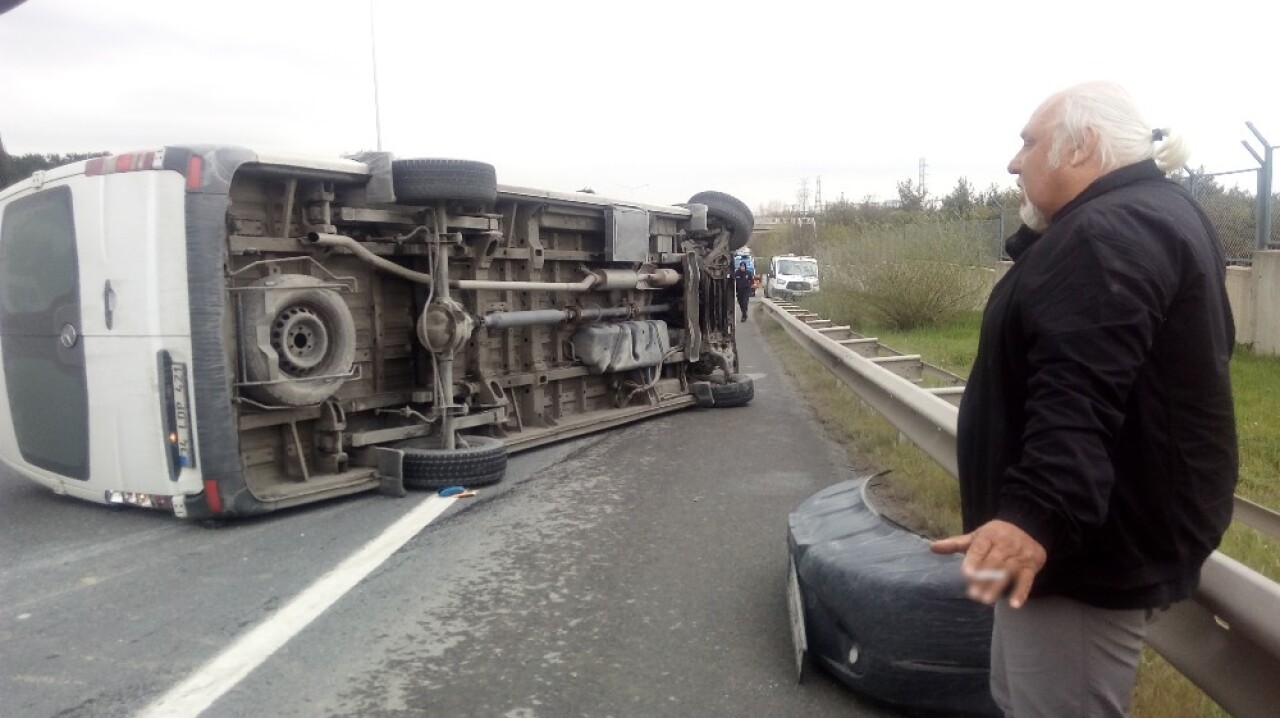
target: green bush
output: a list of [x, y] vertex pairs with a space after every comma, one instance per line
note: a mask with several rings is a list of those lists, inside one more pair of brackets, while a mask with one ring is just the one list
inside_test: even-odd
[[981, 306], [990, 288], [993, 274], [982, 238], [964, 230], [969, 226], [943, 222], [905, 226], [882, 225], [877, 227], [831, 227], [823, 244], [823, 291], [851, 291], [873, 314], [872, 320], [894, 329], [938, 326], [962, 312]]

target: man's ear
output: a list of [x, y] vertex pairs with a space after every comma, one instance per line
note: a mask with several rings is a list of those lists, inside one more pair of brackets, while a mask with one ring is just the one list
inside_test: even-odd
[[1091, 127], [1087, 127], [1083, 130], [1081, 142], [1072, 149], [1068, 161], [1070, 167], [1079, 167], [1088, 163], [1097, 157], [1099, 146], [1099, 137], [1097, 131]]

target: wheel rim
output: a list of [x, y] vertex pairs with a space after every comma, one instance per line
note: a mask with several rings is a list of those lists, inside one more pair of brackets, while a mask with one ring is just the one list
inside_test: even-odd
[[295, 376], [304, 376], [313, 372], [327, 357], [330, 343], [328, 328], [323, 320], [310, 307], [296, 305], [285, 308], [278, 314], [272, 325], [271, 342], [279, 357], [281, 370]]

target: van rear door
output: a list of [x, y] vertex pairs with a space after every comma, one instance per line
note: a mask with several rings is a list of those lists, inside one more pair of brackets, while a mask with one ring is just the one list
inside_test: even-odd
[[178, 364], [190, 364], [190, 339], [184, 215], [185, 187], [183, 175], [171, 170], [144, 170], [84, 176], [76, 184], [75, 213], [79, 235], [81, 291], [83, 295], [83, 340], [87, 366], [87, 381], [92, 400], [89, 412], [95, 434], [91, 452], [95, 491], [123, 491], [161, 496], [196, 493], [204, 488], [196, 473], [171, 466], [165, 421], [167, 370], [161, 366], [161, 352]]
[[65, 185], [47, 188], [9, 202], [0, 218], [0, 351], [12, 430], [22, 459], [30, 465], [80, 482], [89, 480], [89, 412], [79, 284], [79, 265], [71, 189]]

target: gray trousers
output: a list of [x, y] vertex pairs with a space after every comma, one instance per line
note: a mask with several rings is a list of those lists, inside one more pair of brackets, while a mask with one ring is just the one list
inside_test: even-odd
[[1028, 600], [1021, 609], [1011, 609], [1005, 600], [996, 603], [991, 649], [991, 689], [994, 700], [1006, 716], [1021, 718], [1099, 718], [1126, 715], [1132, 694], [1145, 628], [1151, 612], [1143, 609], [1129, 610], [1103, 610], [1063, 597], [1047, 597]]

